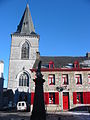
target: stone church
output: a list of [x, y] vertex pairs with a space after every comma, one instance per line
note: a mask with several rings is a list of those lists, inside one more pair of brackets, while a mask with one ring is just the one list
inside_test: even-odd
[[16, 103], [20, 101], [24, 100], [31, 104], [31, 107], [33, 107], [33, 103], [35, 88], [35, 84], [32, 80], [36, 78], [36, 72], [38, 64], [38, 63], [41, 59], [42, 62], [41, 70], [44, 80], [45, 78], [44, 89], [44, 98], [46, 110], [51, 111], [56, 111], [73, 109], [73, 108], [81, 106], [90, 106], [90, 53], [87, 53], [86, 56], [72, 57], [74, 56], [52, 56], [54, 57], [46, 56], [40, 56], [39, 51], [39, 36], [35, 31], [30, 11], [29, 10], [29, 6], [27, 5], [19, 25], [18, 24], [17, 31], [11, 35], [12, 42], [11, 43], [11, 49], [9, 65], [8, 85], [8, 89], [12, 90], [14, 94], [14, 97], [13, 102]]
[[38, 54], [39, 42], [39, 35], [35, 33], [35, 31], [31, 15], [29, 8], [29, 5], [27, 4], [26, 8], [19, 24], [17, 28], [17, 31], [12, 34], [11, 35], [11, 51], [10, 56], [9, 67], [8, 84], [8, 89], [11, 89], [15, 95], [14, 100], [15, 104], [16, 103], [20, 100], [25, 100], [29, 102], [30, 100], [30, 85], [31, 75], [30, 70], [33, 66], [35, 62], [37, 54]]

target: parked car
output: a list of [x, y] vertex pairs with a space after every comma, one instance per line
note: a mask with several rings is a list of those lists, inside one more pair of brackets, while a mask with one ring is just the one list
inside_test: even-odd
[[17, 103], [17, 110], [20, 111], [30, 111], [30, 108], [28, 104], [24, 101], [21, 101]]

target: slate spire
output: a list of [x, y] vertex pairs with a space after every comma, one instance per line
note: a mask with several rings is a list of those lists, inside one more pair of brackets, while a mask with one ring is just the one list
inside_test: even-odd
[[16, 33], [24, 34], [28, 35], [32, 33], [35, 33], [34, 25], [33, 24], [31, 14], [29, 9], [29, 5], [27, 4], [26, 8], [23, 15], [21, 20], [18, 26]]

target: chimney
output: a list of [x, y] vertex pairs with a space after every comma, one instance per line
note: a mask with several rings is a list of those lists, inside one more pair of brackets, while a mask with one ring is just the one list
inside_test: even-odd
[[40, 59], [40, 52], [36, 52], [36, 59]]
[[90, 58], [90, 52], [87, 52], [86, 55], [87, 58]]

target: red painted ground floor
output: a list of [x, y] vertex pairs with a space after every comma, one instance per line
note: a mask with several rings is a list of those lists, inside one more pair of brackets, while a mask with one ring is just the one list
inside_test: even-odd
[[[73, 92], [72, 95], [72, 100], [69, 93], [70, 92], [62, 92], [62, 95], [60, 91], [60, 93], [58, 92], [45, 92], [44, 94], [44, 98], [45, 104], [50, 106], [51, 105], [55, 105], [59, 106], [61, 104], [63, 110], [66, 110], [71, 109], [70, 103], [71, 103], [72, 101], [74, 108], [76, 104], [77, 107], [77, 103], [79, 105], [87, 104], [90, 104], [90, 92]], [[32, 92], [31, 95], [31, 106], [33, 104], [34, 98], [34, 92]]]

